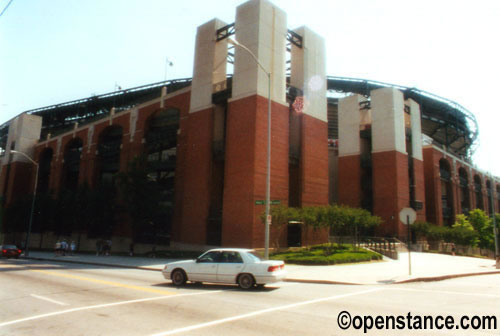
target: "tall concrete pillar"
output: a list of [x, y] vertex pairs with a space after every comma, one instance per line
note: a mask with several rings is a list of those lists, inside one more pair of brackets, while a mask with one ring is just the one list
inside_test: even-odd
[[[240, 47], [236, 46], [231, 100], [229, 101], [226, 128], [225, 172], [223, 202], [222, 245], [260, 247], [264, 245], [264, 225], [261, 220], [261, 215], [265, 210], [264, 205], [256, 204], [257, 200], [264, 200], [266, 195], [268, 102], [268, 77], [247, 51]], [[286, 14], [266, 0], [253, 0], [240, 5], [237, 9], [235, 25], [237, 41], [248, 48], [257, 58], [267, 72], [271, 72], [271, 105], [272, 109], [271, 126], [271, 199], [280, 200], [283, 205], [288, 205], [288, 159], [289, 143], [288, 139], [289, 113], [286, 101], [285, 54], [287, 28], [286, 21]]]
[[23, 113], [15, 118], [10, 122], [4, 157], [2, 159], [2, 167], [0, 183], [0, 192], [6, 204], [8, 204], [15, 200], [18, 196], [33, 193], [35, 166], [30, 161], [20, 154], [11, 153], [12, 149], [23, 153], [35, 160], [34, 153], [34, 145], [39, 141], [41, 132], [42, 122], [42, 118], [35, 115], [30, 115]]
[[302, 206], [311, 205], [323, 205], [328, 204], [328, 131], [326, 91], [325, 43], [323, 38], [306, 27], [300, 27], [294, 31], [302, 37], [302, 49], [292, 44], [291, 71], [291, 85], [302, 90], [304, 102], [300, 123], [300, 156], [301, 202]]
[[393, 88], [383, 88], [371, 91], [372, 125], [372, 153], [373, 175], [373, 212], [384, 220], [380, 228], [380, 234], [392, 234], [402, 237], [406, 236], [406, 228], [399, 220], [399, 213], [402, 208], [409, 207], [409, 190], [408, 157], [406, 150], [406, 144], [404, 110], [404, 100], [402, 92]]
[[344, 98], [339, 101], [338, 113], [339, 135], [339, 166], [338, 170], [339, 190], [339, 203], [355, 207], [360, 207], [362, 198], [361, 181], [361, 162], [360, 157], [361, 153], [360, 134], [361, 115], [360, 110], [360, 103], [366, 100], [362, 95], [355, 94]]
[[202, 245], [206, 244], [207, 223], [209, 214], [212, 167], [212, 154], [214, 115], [214, 106], [212, 102], [213, 85], [226, 80], [227, 50], [227, 40], [216, 42], [216, 30], [226, 25], [222, 20], [214, 19], [198, 27], [196, 39], [195, 54], [190, 102], [190, 109], [184, 136], [186, 148], [183, 152], [185, 156], [182, 161], [183, 177], [183, 197], [180, 205], [181, 209], [181, 214], [176, 221], [173, 228], [175, 239], [185, 243]]
[[[294, 30], [302, 39], [302, 48], [292, 44], [291, 51], [291, 73], [290, 84], [303, 91], [303, 107], [302, 112], [299, 116], [300, 154], [299, 158], [300, 202], [301, 206], [315, 206], [328, 204], [328, 128], [326, 92], [326, 70], [325, 63], [326, 56], [324, 39], [304, 25]], [[303, 232], [303, 243], [317, 243], [327, 241], [328, 237], [327, 229], [314, 232]], [[310, 242], [304, 242], [306, 238]]]
[[416, 102], [411, 99], [406, 100], [406, 104], [409, 108], [410, 112], [411, 132], [412, 157], [413, 169], [413, 185], [409, 187], [413, 189], [415, 200], [416, 201], [423, 206], [420, 210], [417, 210], [417, 219], [424, 222], [426, 218], [425, 203], [425, 188], [424, 167], [422, 145], [421, 116], [420, 107]]

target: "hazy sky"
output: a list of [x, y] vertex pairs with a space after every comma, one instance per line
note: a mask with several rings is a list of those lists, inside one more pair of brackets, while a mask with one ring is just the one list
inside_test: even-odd
[[[164, 80], [166, 57], [175, 65], [167, 69], [168, 79], [191, 77], [194, 51], [194, 40], [197, 26], [216, 17], [228, 23], [234, 22], [236, 6], [246, 1], [242, 0], [14, 0], [0, 18], [0, 124], [27, 110], [103, 93], [114, 91], [115, 83], [123, 88], [138, 86]], [[418, 88], [455, 101], [474, 113], [479, 123], [480, 145], [474, 157], [479, 168], [490, 171], [500, 177], [500, 157], [498, 147], [500, 124], [497, 96], [500, 89], [500, 0], [418, 0], [306, 0], [274, 0], [273, 3], [287, 12], [289, 29], [305, 25], [325, 37], [327, 48], [327, 75], [363, 78]], [[0, 12], [10, 1], [0, 0]]]

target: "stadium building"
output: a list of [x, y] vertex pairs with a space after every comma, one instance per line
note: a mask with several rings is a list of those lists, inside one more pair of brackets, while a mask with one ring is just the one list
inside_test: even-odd
[[[459, 104], [418, 89], [367, 80], [326, 76], [325, 40], [306, 27], [287, 29], [286, 14], [266, 0], [251, 0], [237, 7], [235, 22], [230, 24], [214, 19], [198, 27], [192, 78], [166, 81], [27, 111], [0, 126], [1, 167], [0, 186], [4, 212], [0, 228], [6, 239], [27, 230], [27, 224], [5, 215], [8, 209], [32, 195], [35, 183], [37, 196], [50, 193], [55, 199], [64, 191], [75, 193], [85, 185], [90, 191], [115, 183], [117, 174], [127, 172], [136, 158], [145, 157], [149, 181], [161, 190], [161, 204], [166, 210], [139, 236], [138, 242], [198, 246], [210, 245], [262, 247], [264, 243], [262, 216], [266, 194], [268, 105], [270, 96], [271, 118], [271, 199], [273, 203], [296, 207], [337, 203], [366, 208], [383, 219], [377, 235], [403, 237], [407, 230], [397, 215], [402, 208], [411, 207], [417, 210], [418, 218], [441, 225], [451, 225], [456, 215], [478, 207], [489, 213], [500, 211], [500, 180], [476, 168], [470, 160], [477, 145], [478, 129], [475, 117]], [[114, 223], [107, 232], [79, 226], [80, 246], [90, 248], [104, 235], [125, 250], [132, 239], [131, 219], [116, 212], [106, 220]], [[327, 231], [307, 231], [297, 224], [290, 224], [279, 239], [283, 245], [292, 246], [327, 240]], [[43, 232], [53, 230], [50, 225], [44, 227], [42, 214], [35, 211], [32, 245], [50, 247], [56, 235], [43, 238]], [[77, 234], [72, 227], [63, 232], [73, 236]]]

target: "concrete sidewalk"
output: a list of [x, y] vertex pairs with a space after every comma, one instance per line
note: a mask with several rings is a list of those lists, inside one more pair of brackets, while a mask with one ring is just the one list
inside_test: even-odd
[[[344, 284], [356, 285], [375, 284], [389, 284], [422, 281], [435, 281], [458, 277], [485, 274], [500, 274], [500, 270], [495, 268], [495, 260], [427, 253], [411, 252], [411, 275], [409, 275], [409, 268], [408, 253], [400, 253], [399, 260], [385, 259], [379, 262], [325, 266], [314, 266], [286, 265], [287, 275], [287, 281], [294, 282]], [[114, 267], [135, 268], [161, 272], [165, 264], [176, 260], [170, 259], [120, 256], [98, 256], [86, 254], [79, 254], [72, 256], [56, 256], [50, 252], [30, 251], [29, 259], [107, 266]]]

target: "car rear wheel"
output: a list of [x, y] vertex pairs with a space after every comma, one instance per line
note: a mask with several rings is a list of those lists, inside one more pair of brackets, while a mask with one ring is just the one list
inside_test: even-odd
[[187, 279], [186, 275], [183, 270], [179, 269], [177, 269], [173, 271], [171, 277], [172, 283], [176, 286], [181, 286], [185, 284]]
[[246, 274], [241, 274], [238, 278], [238, 284], [240, 288], [245, 289], [249, 289], [253, 287], [255, 283], [253, 276], [250, 274], [244, 273]]

